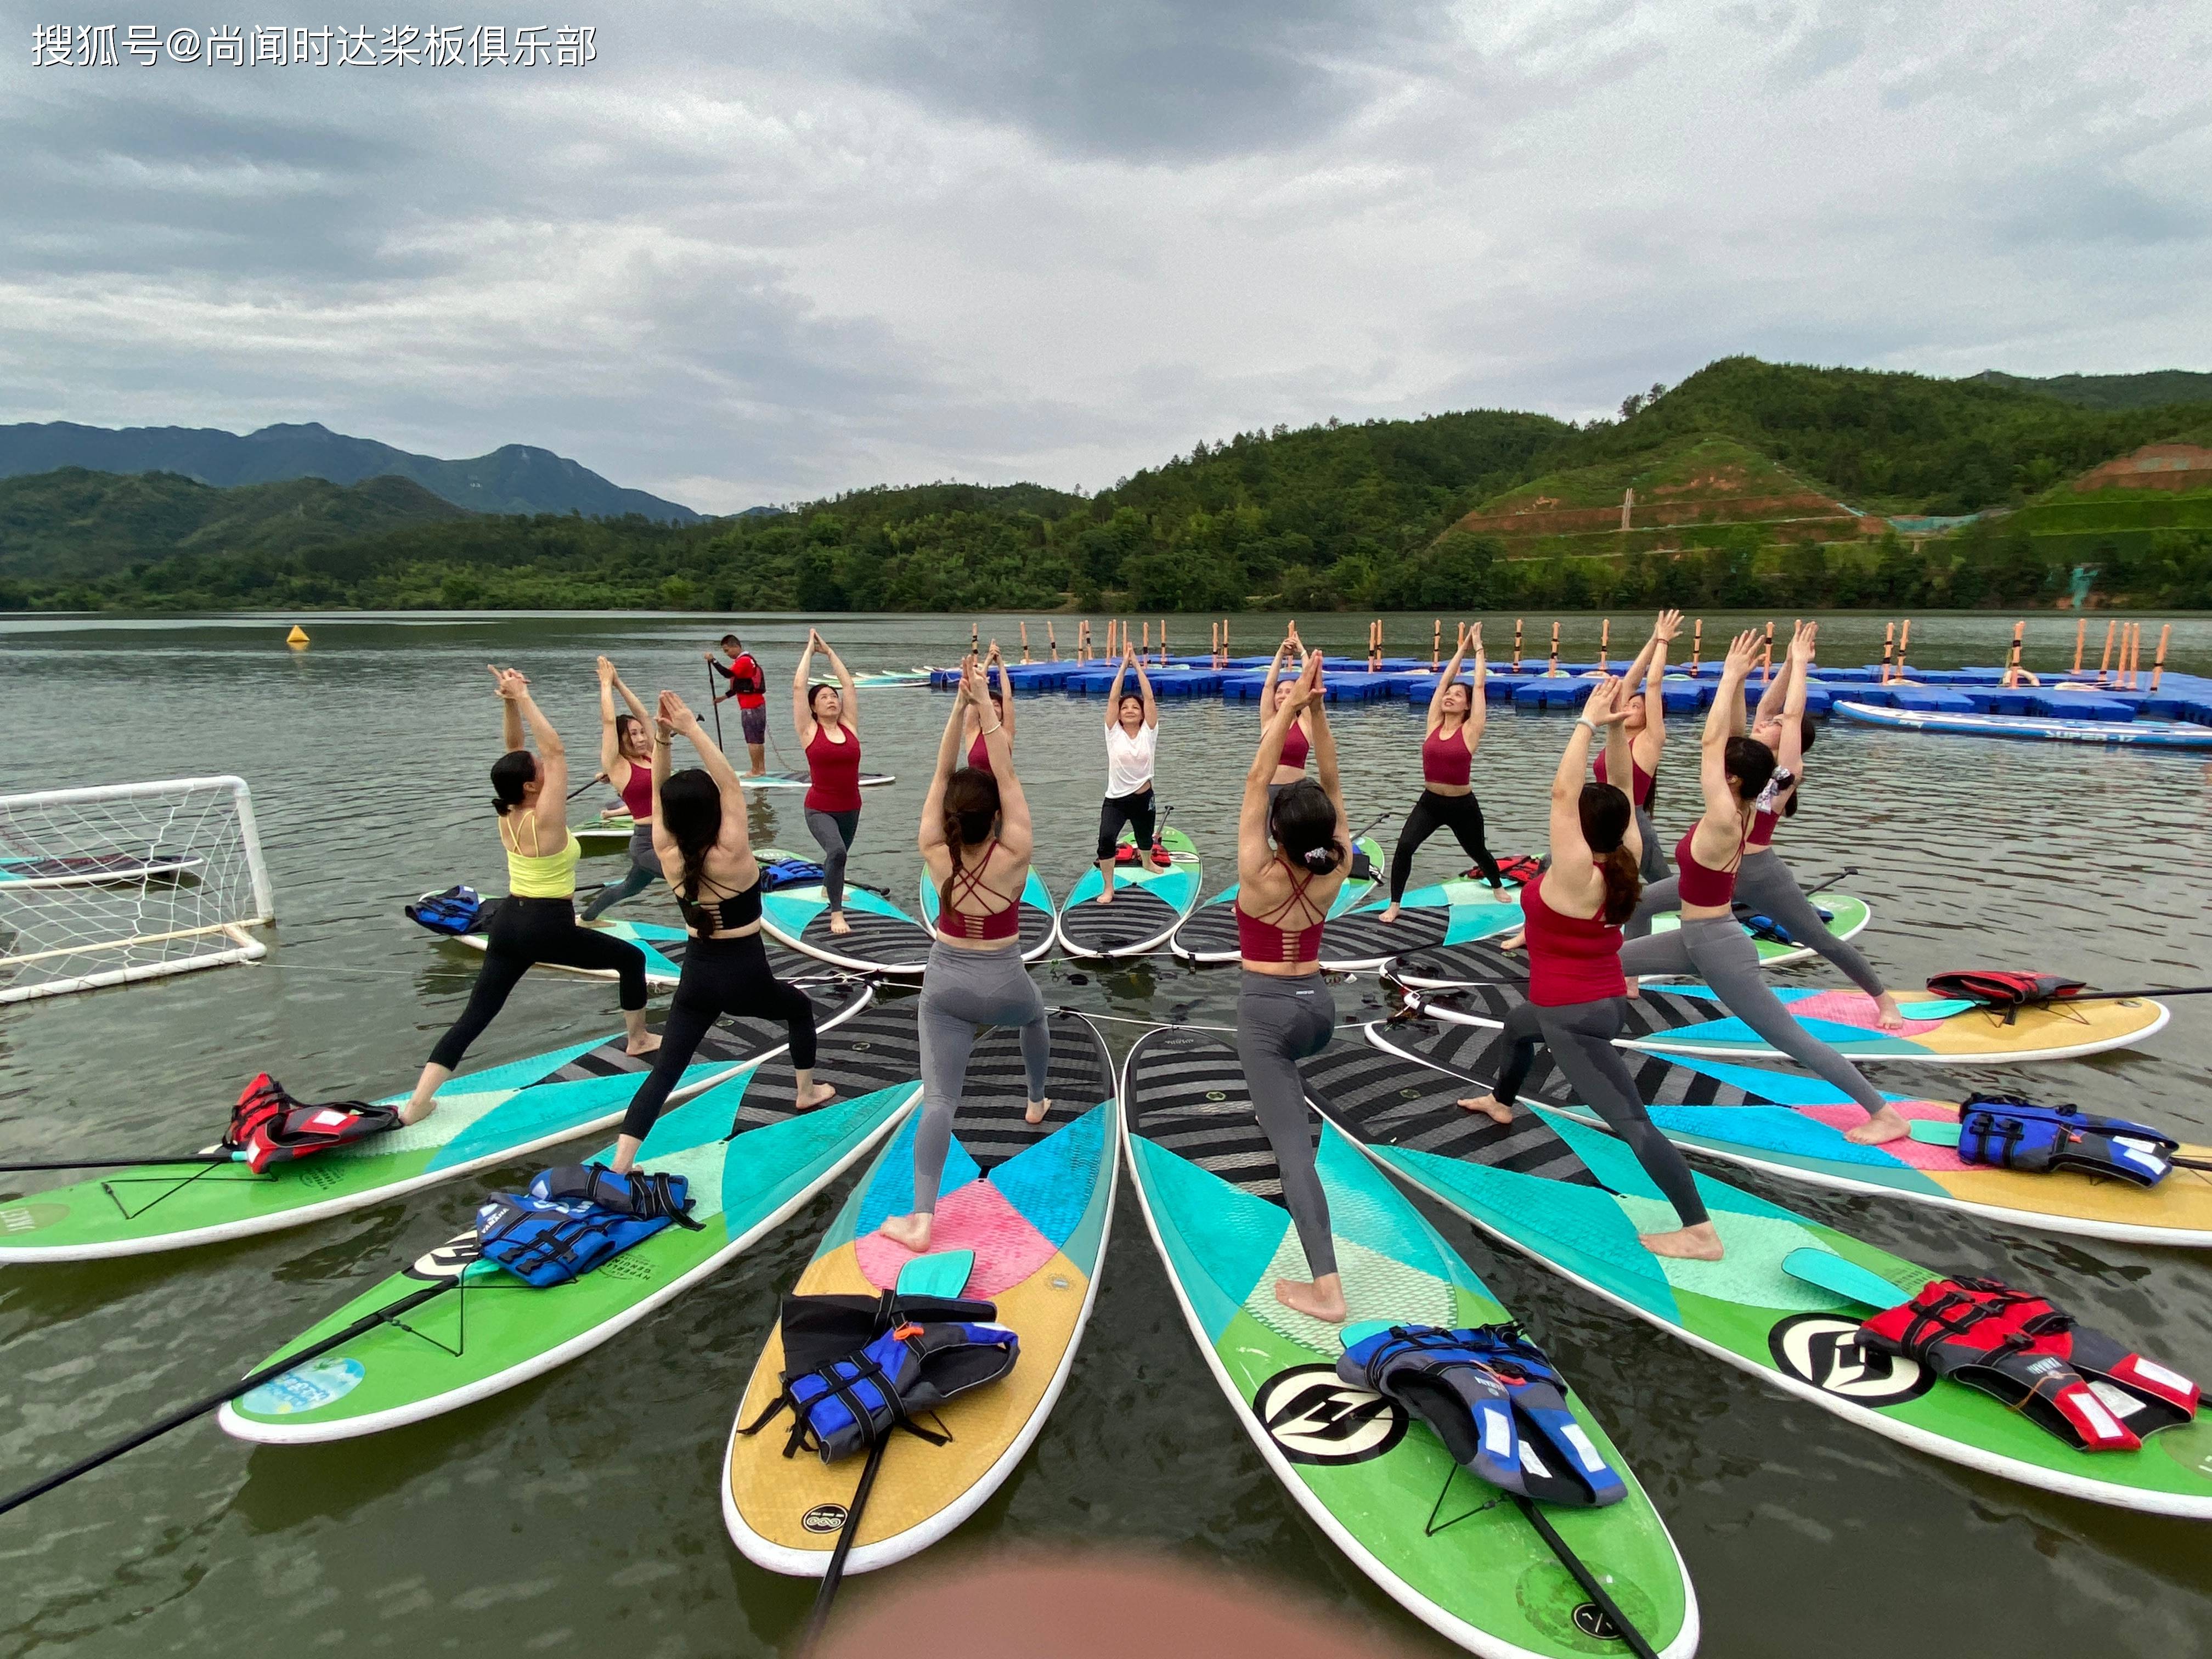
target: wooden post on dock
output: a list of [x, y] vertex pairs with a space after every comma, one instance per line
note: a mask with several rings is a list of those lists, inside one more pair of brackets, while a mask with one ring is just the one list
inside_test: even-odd
[[2108, 619], [2108, 626], [2096, 683], [2099, 687], [2103, 687], [2106, 683], [2107, 672], [2111, 665], [2115, 635], [2118, 627], [2117, 619]]
[[971, 640], [969, 655], [972, 657], [980, 655], [980, 623], [971, 622]]
[[1547, 677], [1556, 677], [1560, 673], [1559, 657], [1560, 624], [1556, 619], [1552, 625], [1548, 666], [1547, 670]]
[[2129, 625], [2128, 666], [2126, 689], [2131, 691], [2138, 689], [2142, 642], [2142, 624], [2134, 622]]
[[1440, 670], [1441, 665], [1440, 649], [1441, 637], [1441, 621], [1438, 617], [1432, 624], [1432, 671]]
[[2009, 690], [2020, 684], [2025, 621], [2016, 621], [2011, 640], [2006, 671], [2001, 681], [2002, 685]]
[[1033, 661], [1026, 633], [1026, 623], [1024, 619], [1019, 624], [1021, 647], [1021, 660], [1024, 665], [1029, 665]]
[[1893, 657], [1895, 627], [1894, 623], [1886, 623], [1883, 650], [1881, 665], [1879, 684], [1887, 684], [1890, 680]]
[[2154, 694], [2159, 690], [2171, 635], [2171, 623], [2162, 625], [2148, 690]]
[[2086, 636], [2086, 616], [2077, 618], [2077, 635], [2071, 673], [2078, 676], [2081, 671], [2081, 665]]
[[1053, 622], [1048, 618], [1046, 623], [1050, 653], [1050, 660], [1056, 663], [1060, 659], [1056, 637], [1056, 630]]
[[1771, 659], [1774, 633], [1774, 623], [1771, 618], [1765, 624], [1765, 634], [1761, 668], [1761, 678], [1762, 685], [1771, 681], [1772, 677]]
[[1514, 641], [1513, 672], [1517, 673], [1521, 671], [1522, 657], [1522, 619], [1516, 617]]
[[1601, 622], [1600, 649], [1596, 668], [1599, 674], [1606, 674], [1608, 667], [1609, 638], [1610, 621], [1608, 617]]
[[1907, 677], [1907, 659], [1911, 620], [1909, 617], [1902, 621], [1899, 631], [1897, 658], [1898, 680], [1902, 683]]
[[1702, 629], [1703, 624], [1701, 617], [1694, 620], [1692, 673], [1692, 678], [1698, 675], [1701, 663]]

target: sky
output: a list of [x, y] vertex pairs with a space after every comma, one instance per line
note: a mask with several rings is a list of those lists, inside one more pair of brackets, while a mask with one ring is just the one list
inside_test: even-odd
[[[2061, 6], [1522, 0], [1511, 5], [1358, 0], [737, 0], [518, 13], [478, 0], [431, 21], [507, 31], [507, 64], [216, 64], [213, 30], [337, 26], [321, 9], [100, 9], [101, 0], [0, 0], [0, 420], [252, 428], [296, 420], [450, 458], [528, 442], [708, 513], [940, 477], [1091, 489], [1242, 429], [1498, 406], [1585, 419], [1727, 355], [1963, 375], [2212, 368], [2212, 9], [2196, 0]], [[36, 64], [37, 27], [112, 24], [114, 66]], [[517, 64], [524, 26], [592, 27], [590, 63]], [[357, 0], [347, 32], [422, 27], [420, 4]], [[126, 31], [149, 20], [161, 44], [150, 68], [130, 54]]]

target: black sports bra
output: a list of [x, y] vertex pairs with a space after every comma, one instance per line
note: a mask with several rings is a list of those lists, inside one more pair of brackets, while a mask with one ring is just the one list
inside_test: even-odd
[[688, 928], [702, 937], [729, 932], [757, 923], [762, 920], [762, 883], [757, 877], [755, 884], [742, 891], [725, 895], [714, 902], [702, 904], [684, 899], [680, 892], [677, 894], [678, 907]]

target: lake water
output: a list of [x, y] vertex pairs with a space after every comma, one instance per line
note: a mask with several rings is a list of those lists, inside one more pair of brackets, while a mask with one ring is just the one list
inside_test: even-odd
[[[0, 621], [0, 693], [9, 717], [0, 792], [234, 771], [252, 783], [279, 908], [267, 961], [0, 1012], [0, 1157], [141, 1146], [212, 1132], [243, 1081], [265, 1067], [307, 1097], [365, 1096], [405, 1085], [467, 994], [474, 959], [405, 922], [399, 906], [424, 890], [501, 878], [484, 770], [501, 746], [488, 660], [521, 666], [579, 757], [596, 744], [592, 653], [608, 650], [642, 695], [669, 684], [696, 701], [720, 619], [562, 616], [308, 617], [313, 648], [287, 651], [284, 618]], [[116, 1659], [176, 1652], [768, 1654], [794, 1637], [815, 1587], [754, 1569], [726, 1540], [716, 1482], [731, 1416], [765, 1331], [845, 1192], [840, 1182], [723, 1273], [612, 1343], [533, 1383], [428, 1425], [326, 1448], [250, 1449], [203, 1422], [0, 1521], [0, 1652]], [[2042, 1494], [1919, 1455], [1764, 1388], [1424, 1207], [1563, 1364], [1650, 1490], [1694, 1576], [1715, 1659], [1862, 1659], [1872, 1654], [2191, 1656], [2212, 1651], [2212, 1531]], [[2212, 978], [2212, 767], [2191, 757], [1922, 737], [1836, 723], [1825, 729], [1786, 853], [1806, 877], [1849, 866], [1875, 918], [1861, 945], [1900, 985], [1962, 963], [2044, 964], [2108, 987]], [[1032, 1453], [997, 1496], [933, 1558], [1030, 1542], [1145, 1544], [1320, 1596], [1369, 1624], [1388, 1651], [1453, 1652], [1371, 1586], [1294, 1506], [1238, 1430], [1188, 1336], [1125, 1185], [1095, 1317], [1069, 1387]], [[488, 1176], [295, 1231], [175, 1255], [0, 1274], [0, 1487], [12, 1488], [222, 1382], [408, 1257], [463, 1229]], [[1963, 1217], [1782, 1186], [1731, 1170], [1737, 1182], [1929, 1265], [2027, 1281], [2183, 1370], [2212, 1379], [2212, 1265], [2192, 1255], [1995, 1231]], [[1959, 1090], [2011, 1085], [2212, 1137], [2212, 1007], [2187, 1000], [2149, 1047], [2022, 1072], [1948, 1072]], [[1050, 694], [1020, 703], [1018, 757], [1042, 826], [1037, 866], [1057, 894], [1085, 867], [1103, 775], [1099, 704]], [[1233, 858], [1233, 808], [1258, 726], [1254, 704], [1166, 705], [1159, 787], [1221, 885]], [[867, 757], [900, 781], [867, 796], [853, 873], [907, 895], [916, 816], [946, 696], [903, 689], [862, 694]], [[1042, 966], [1048, 1000], [1132, 1020], [1230, 1018], [1237, 975], [1158, 958], [1106, 973]], [[1535, 850], [1565, 718], [1495, 712], [1475, 771], [1495, 849]], [[1335, 715], [1355, 816], [1404, 809], [1419, 787], [1418, 714], [1393, 702]], [[472, 1066], [516, 1058], [612, 1027], [611, 987], [533, 975], [470, 1057]], [[856, 671], [950, 660], [967, 641], [967, 617], [830, 618]], [[1928, 667], [2002, 659], [2008, 617], [1921, 618], [1911, 660]], [[769, 667], [778, 741], [793, 753], [783, 690], [805, 623], [737, 620]], [[1856, 615], [1824, 623], [1823, 659], [1852, 665], [1880, 656], [1881, 621]], [[2031, 625], [2029, 666], [2064, 666], [2075, 624], [2048, 615]], [[2172, 664], [2212, 672], [2212, 621], [2178, 623]], [[795, 795], [758, 805], [756, 834], [805, 846]], [[1675, 736], [1662, 827], [1686, 823], [1687, 731]], [[1364, 618], [1309, 623], [1308, 639], [1357, 655]], [[1428, 619], [1393, 619], [1391, 651], [1426, 650]], [[1448, 835], [1430, 843], [1419, 873], [1441, 875], [1460, 861]], [[1366, 977], [1338, 990], [1345, 1018], [1382, 1000]], [[1268, 648], [1278, 623], [1238, 617], [1238, 649]], [[1597, 619], [1571, 617], [1565, 654], [1594, 655]], [[896, 1591], [903, 1567], [854, 1582], [852, 1601]], [[627, 913], [674, 922], [665, 891]], [[1205, 623], [1179, 623], [1176, 647], [1203, 646]], [[1707, 656], [1740, 620], [1709, 617]], [[1492, 644], [1510, 652], [1511, 619], [1488, 619]], [[1621, 617], [1615, 657], [1644, 626]]]

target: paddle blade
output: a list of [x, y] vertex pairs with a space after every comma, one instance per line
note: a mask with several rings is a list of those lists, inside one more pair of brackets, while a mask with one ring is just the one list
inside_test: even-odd
[[1922, 1120], [1911, 1121], [1910, 1135], [1912, 1139], [1926, 1144], [1954, 1148], [1959, 1145], [1962, 1126], [1959, 1122]]
[[895, 1286], [898, 1293], [957, 1299], [963, 1291], [974, 1265], [975, 1253], [971, 1249], [936, 1252], [913, 1259], [901, 1270]]
[[1828, 1250], [1802, 1246], [1790, 1252], [1782, 1263], [1785, 1272], [1803, 1281], [1876, 1310], [1886, 1309], [1909, 1300], [1911, 1294], [1885, 1279]]

